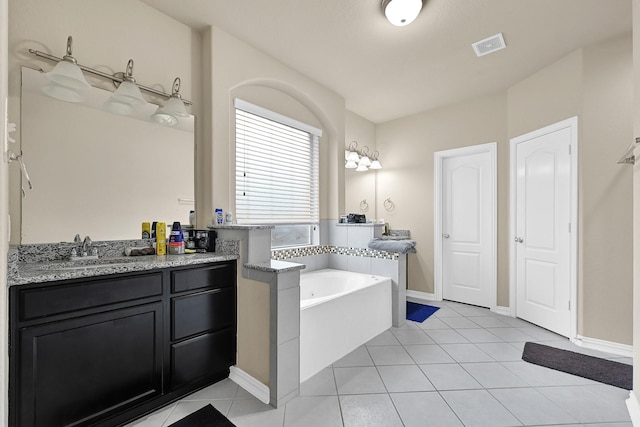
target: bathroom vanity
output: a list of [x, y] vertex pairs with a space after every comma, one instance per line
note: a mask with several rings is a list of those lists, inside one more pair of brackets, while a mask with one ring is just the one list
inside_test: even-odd
[[157, 262], [145, 265], [134, 262], [94, 268], [52, 267], [37, 270], [26, 268], [19, 281], [32, 283], [14, 284], [10, 289], [10, 426], [114, 426], [121, 425], [187, 394], [227, 377], [236, 357], [236, 257], [199, 254], [203, 256], [176, 258], [171, 261], [158, 261], [161, 257], [151, 257]]

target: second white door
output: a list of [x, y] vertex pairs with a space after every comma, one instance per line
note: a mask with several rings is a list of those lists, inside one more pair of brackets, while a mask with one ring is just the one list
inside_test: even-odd
[[444, 157], [442, 164], [442, 286], [444, 299], [485, 307], [491, 307], [495, 304], [494, 249], [494, 226], [495, 186], [493, 178], [494, 153], [487, 151]]
[[568, 337], [571, 331], [571, 270], [572, 204], [572, 177], [571, 146], [576, 134], [577, 120], [571, 119], [513, 139], [512, 148], [515, 152], [515, 192], [515, 244], [516, 316]]

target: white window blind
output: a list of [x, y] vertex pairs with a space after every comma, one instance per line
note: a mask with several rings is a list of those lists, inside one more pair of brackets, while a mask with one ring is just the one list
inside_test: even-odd
[[319, 220], [319, 156], [318, 149], [320, 130], [236, 98], [236, 219], [239, 224], [317, 224]]

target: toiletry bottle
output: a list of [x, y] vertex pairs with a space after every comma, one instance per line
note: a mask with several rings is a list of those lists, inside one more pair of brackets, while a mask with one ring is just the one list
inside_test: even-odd
[[189, 224], [192, 226], [194, 226], [196, 222], [195, 213], [195, 211], [194, 210], [190, 210], [189, 215]]
[[216, 208], [215, 211], [216, 224], [218, 225], [222, 225], [223, 223], [224, 218], [223, 211], [221, 208]]
[[166, 223], [162, 222], [158, 222], [156, 226], [156, 255], [166, 255], [167, 251], [166, 242]]
[[151, 233], [151, 237], [152, 239], [156, 239], [156, 235], [157, 221], [154, 221], [152, 224]]
[[143, 222], [142, 225], [142, 239], [149, 239], [151, 236], [151, 226], [150, 222]]
[[180, 222], [177, 221], [173, 223], [170, 235], [169, 241], [169, 245], [168, 250], [169, 254], [174, 255], [184, 254], [184, 240]]

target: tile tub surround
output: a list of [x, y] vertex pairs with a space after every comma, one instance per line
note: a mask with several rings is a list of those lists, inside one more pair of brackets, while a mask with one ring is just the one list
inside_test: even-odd
[[300, 373], [300, 270], [304, 269], [304, 265], [274, 260], [268, 262], [256, 264], [244, 264], [246, 278], [268, 283], [270, 288], [270, 313], [277, 313], [270, 316], [270, 369], [269, 402], [273, 407], [279, 407], [299, 395]]
[[407, 259], [407, 254], [401, 254], [358, 247], [338, 247], [326, 245], [274, 250], [270, 252], [273, 260], [285, 260], [306, 265], [305, 271], [321, 270], [327, 268], [388, 277], [392, 279], [392, 318], [393, 326], [400, 327], [406, 320]]
[[[300, 385], [300, 395], [277, 409], [262, 403], [231, 381], [226, 380], [184, 398], [126, 427], [165, 427], [210, 402], [237, 426], [286, 427], [312, 426], [333, 427], [448, 426], [531, 426], [552, 425], [605, 427], [632, 427], [625, 404], [627, 391], [527, 363], [520, 359], [525, 341], [531, 341], [628, 363], [632, 360], [579, 347], [561, 337], [521, 320], [493, 313], [488, 310], [445, 301], [438, 304], [444, 308], [423, 323], [408, 322], [403, 328], [391, 328]], [[467, 327], [448, 326], [454, 318], [469, 320]], [[476, 357], [463, 362], [460, 350], [470, 349]], [[519, 334], [494, 334], [501, 329], [508, 331], [517, 330]], [[447, 344], [447, 338], [457, 337], [458, 346]]]
[[64, 268], [78, 265], [85, 261], [69, 261], [69, 254], [72, 248], [77, 247], [75, 243], [41, 244], [33, 244], [12, 246], [9, 253], [8, 274], [8, 282], [10, 286], [31, 283], [46, 282], [102, 275], [122, 273], [205, 263], [213, 261], [223, 261], [237, 259], [237, 242], [216, 240], [217, 247], [225, 252], [187, 254], [181, 255], [172, 255], [127, 257], [123, 255], [125, 247], [146, 247], [154, 243], [152, 239], [139, 240], [110, 241], [94, 242], [98, 247], [100, 260], [86, 260], [86, 262], [96, 264], [107, 261], [113, 263], [95, 268], [69, 270]]

